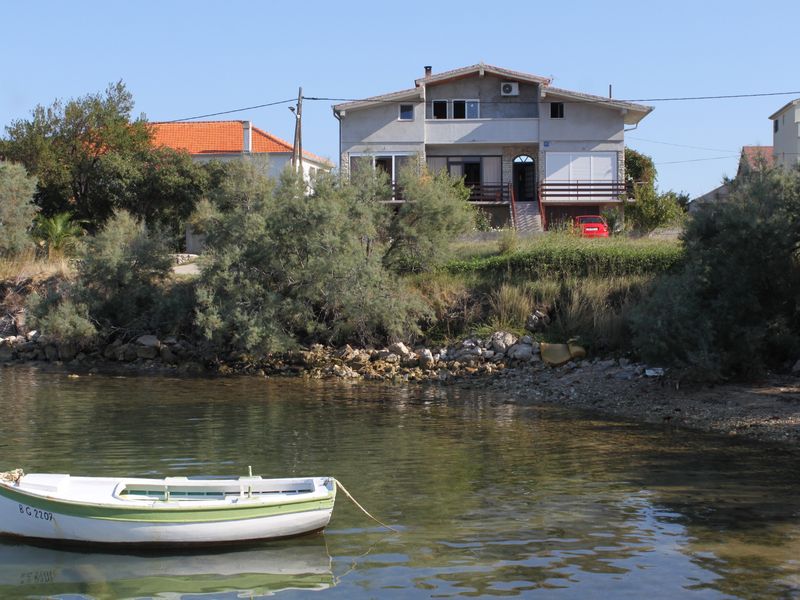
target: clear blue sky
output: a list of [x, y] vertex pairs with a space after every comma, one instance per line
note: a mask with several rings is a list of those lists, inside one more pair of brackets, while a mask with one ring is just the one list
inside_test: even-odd
[[[292, 98], [302, 84], [306, 96], [357, 98], [408, 88], [429, 63], [437, 72], [480, 62], [551, 77], [559, 87], [606, 96], [610, 82], [618, 99], [800, 91], [797, 63], [800, 5], [797, 0], [749, 2], [738, 1], [602, 2], [432, 2], [251, 2], [229, 1], [47, 2], [4, 2], [0, 40], [0, 126], [28, 116], [35, 105], [103, 90], [108, 83], [122, 79], [134, 96], [137, 111], [152, 120], [170, 120]], [[628, 145], [652, 156], [658, 166], [660, 187], [697, 195], [717, 186], [723, 175], [734, 175], [741, 145], [772, 145], [770, 114], [797, 95], [749, 99], [652, 103], [656, 108], [627, 139]], [[336, 160], [339, 131], [328, 101], [304, 103], [304, 148]], [[294, 119], [285, 104], [217, 118], [250, 119], [256, 125], [290, 141]]]

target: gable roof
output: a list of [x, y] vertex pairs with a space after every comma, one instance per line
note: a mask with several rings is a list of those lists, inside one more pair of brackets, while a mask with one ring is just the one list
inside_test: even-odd
[[[157, 146], [165, 146], [178, 150], [184, 150], [193, 155], [232, 154], [240, 154], [244, 152], [244, 140], [243, 121], [230, 121], [155, 122], [150, 123], [153, 144]], [[252, 126], [251, 153], [291, 153], [293, 149], [292, 144], [259, 128]], [[304, 158], [332, 167], [329, 161], [310, 152], [303, 150]]]
[[787, 109], [800, 103], [800, 99], [796, 99], [789, 102], [783, 106], [774, 113], [769, 117], [770, 120], [774, 120], [783, 113]]
[[511, 70], [482, 63], [476, 64], [426, 76], [415, 80], [415, 88], [408, 89], [335, 105], [333, 109], [337, 112], [373, 106], [385, 102], [405, 100], [422, 100], [422, 89], [428, 85], [434, 85], [476, 75], [483, 76], [487, 74], [494, 75], [513, 81], [540, 84], [543, 96], [552, 95], [574, 101], [592, 103], [625, 110], [624, 124], [635, 124], [652, 111], [654, 107], [573, 91], [550, 87], [551, 78]]
[[742, 146], [739, 168], [740, 173], [745, 166], [751, 169], [757, 169], [762, 166], [771, 167], [774, 165], [774, 151], [773, 146]]

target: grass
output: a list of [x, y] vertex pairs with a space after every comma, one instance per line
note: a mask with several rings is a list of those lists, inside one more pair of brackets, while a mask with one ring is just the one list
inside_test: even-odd
[[5, 256], [0, 256], [0, 282], [13, 282], [18, 283], [24, 281], [40, 282], [55, 277], [70, 279], [74, 274], [74, 269], [67, 258], [37, 258], [36, 254], [32, 251], [11, 257]]

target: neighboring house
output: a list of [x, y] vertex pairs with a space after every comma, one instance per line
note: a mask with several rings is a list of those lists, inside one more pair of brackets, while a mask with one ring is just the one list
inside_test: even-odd
[[[208, 162], [213, 160], [228, 161], [247, 157], [262, 164], [268, 176], [278, 177], [284, 168], [291, 163], [293, 152], [292, 144], [253, 126], [250, 121], [196, 121], [192, 122], [152, 122], [153, 144], [157, 146], [165, 146], [178, 150], [186, 150], [197, 162]], [[332, 162], [304, 150], [302, 164], [304, 176], [308, 182], [319, 171], [330, 171], [333, 167]], [[204, 237], [193, 232], [187, 224], [186, 233], [186, 251], [190, 253], [200, 253], [204, 245]]]
[[786, 168], [793, 168], [800, 160], [800, 98], [788, 103], [769, 117], [773, 122], [773, 145], [776, 165]]
[[[291, 163], [293, 148], [292, 144], [253, 126], [250, 121], [195, 121], [191, 122], [151, 122], [154, 146], [165, 146], [178, 150], [186, 150], [196, 161], [205, 162], [213, 160], [228, 161], [248, 156], [256, 160], [263, 160], [268, 166], [268, 175], [277, 177], [286, 166]], [[304, 174], [308, 180], [319, 170], [330, 171], [333, 167], [332, 162], [304, 150], [302, 162]]]
[[[745, 173], [762, 168], [767, 168], [772, 167], [775, 163], [773, 148], [772, 146], [743, 146], [741, 152], [736, 177], [739, 177]], [[694, 212], [704, 205], [716, 203], [725, 202], [729, 197], [730, 193], [729, 184], [726, 182], [716, 188], [692, 200], [689, 204], [689, 211]]]
[[[627, 198], [624, 174], [624, 126], [637, 124], [651, 111], [652, 107], [552, 87], [548, 78], [481, 64], [436, 74], [427, 66], [424, 77], [416, 80], [413, 88], [332, 107], [340, 126], [340, 170], [346, 174], [366, 164], [383, 169], [395, 184], [399, 170], [416, 156], [432, 170], [446, 169], [450, 174], [463, 178], [472, 191], [471, 200], [489, 213], [495, 226], [512, 224], [521, 229], [534, 229], [581, 214], [598, 214], [606, 206], [623, 206]], [[394, 201], [403, 202], [402, 191], [395, 189]]]

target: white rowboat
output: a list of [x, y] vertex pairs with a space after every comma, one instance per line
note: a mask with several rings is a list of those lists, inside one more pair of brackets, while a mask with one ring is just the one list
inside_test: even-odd
[[290, 537], [322, 530], [330, 521], [336, 494], [336, 480], [330, 477], [263, 479], [258, 476], [215, 478], [168, 477], [163, 479], [98, 477], [75, 477], [65, 474], [24, 474], [18, 471], [0, 474], [0, 534], [60, 542], [159, 546], [183, 544], [209, 545]]

